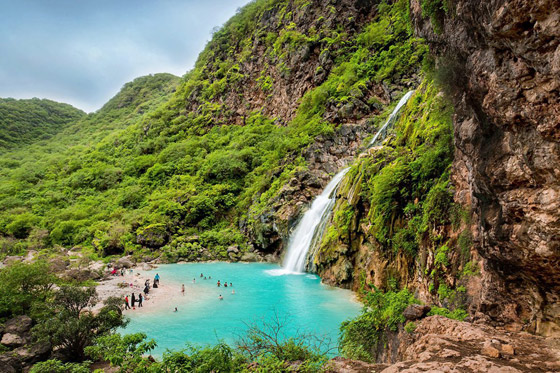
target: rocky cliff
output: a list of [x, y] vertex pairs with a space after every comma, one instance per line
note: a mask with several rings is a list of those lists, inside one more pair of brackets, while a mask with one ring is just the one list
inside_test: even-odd
[[558, 167], [560, 156], [560, 4], [554, 0], [520, 1], [451, 1], [446, 5], [431, 11], [431, 23], [422, 13], [424, 3], [411, 1], [414, 26], [418, 35], [426, 39], [436, 59], [437, 70], [455, 105], [454, 126], [455, 157], [451, 177], [456, 189], [455, 200], [472, 211], [472, 234], [475, 252], [480, 258], [482, 273], [473, 309], [489, 315], [494, 319], [522, 324], [543, 335], [560, 335], [560, 309], [558, 305], [560, 290], [560, 171]]

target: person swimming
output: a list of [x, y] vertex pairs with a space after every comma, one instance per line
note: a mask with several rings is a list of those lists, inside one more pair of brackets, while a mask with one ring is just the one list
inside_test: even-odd
[[217, 287], [220, 287], [221, 285], [220, 280], [218, 280], [217, 285]]
[[218, 300], [223, 300], [223, 296], [220, 294], [218, 298], [220, 299]]
[[201, 273], [200, 275], [201, 279], [203, 277], [203, 273]]
[[232, 290], [232, 294], [235, 294], [235, 290], [233, 288]]
[[192, 283], [193, 281], [193, 285], [196, 281], [196, 279], [194, 277]]

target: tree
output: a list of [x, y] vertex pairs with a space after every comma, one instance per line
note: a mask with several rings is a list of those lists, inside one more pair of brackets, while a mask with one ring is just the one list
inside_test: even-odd
[[47, 263], [43, 261], [39, 261], [30, 264], [24, 263], [13, 263], [0, 271], [0, 318], [8, 318], [26, 313], [36, 313], [43, 306], [45, 302], [52, 294], [52, 290], [57, 278], [51, 271]]
[[34, 335], [36, 339], [49, 341], [53, 347], [58, 349], [69, 361], [83, 361], [85, 357], [85, 348], [93, 343], [96, 338], [109, 334], [119, 327], [125, 326], [128, 322], [123, 316], [122, 311], [115, 301], [111, 300], [96, 314], [90, 310], [99, 301], [94, 287], [83, 288], [75, 286], [62, 286], [55, 294], [50, 304], [53, 313], [52, 317], [38, 324], [34, 329]]

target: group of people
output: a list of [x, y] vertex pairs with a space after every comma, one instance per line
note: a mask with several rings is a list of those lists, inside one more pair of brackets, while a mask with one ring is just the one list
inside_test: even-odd
[[[220, 280], [218, 280], [217, 284], [217, 288], [218, 287], [222, 286], [222, 282], [221, 284]], [[226, 281], [225, 283], [224, 281], [223, 286], [227, 288], [228, 287], [228, 283]], [[233, 287], [233, 285], [230, 281], [229, 286], [232, 287]]]
[[[143, 302], [147, 297], [150, 291], [150, 280], [146, 279], [144, 286], [143, 295], [139, 292], [137, 298], [134, 293], [132, 293], [130, 299], [127, 294], [124, 299], [124, 306], [125, 310], [131, 309], [135, 309], [136, 305], [141, 308]], [[232, 283], [224, 282], [222, 283], [219, 279], [217, 282], [217, 288], [222, 286], [226, 288], [229, 286], [232, 290], [232, 294], [236, 294]], [[152, 282], [152, 288], [159, 288], [160, 277], [157, 272]], [[202, 272], [199, 277], [205, 280], [213, 278], [211, 276], [205, 277]], [[181, 287], [181, 292], [184, 297], [185, 294], [185, 286], [183, 283]], [[119, 275], [115, 267], [110, 274], [118, 276]], [[223, 300], [225, 298], [220, 294], [218, 297], [219, 300]], [[120, 274], [124, 277], [124, 269], [122, 269]], [[174, 312], [178, 312], [178, 308], [174, 307]], [[193, 278], [193, 283], [196, 283], [196, 278]], [[132, 286], [132, 282], [130, 285]]]
[[133, 294], [132, 292], [130, 302], [131, 300], [131, 306], [129, 303], [129, 299], [127, 294], [124, 299], [125, 306], [125, 310], [128, 309], [134, 309], [136, 304], [137, 303], [138, 303], [138, 307], [143, 307], [143, 302], [144, 298], [141, 293], [138, 293], [138, 298], [136, 298], [134, 292]]
[[[137, 298], [134, 293], [131, 294], [130, 301], [129, 305], [129, 299], [128, 295], [125, 296], [124, 301], [125, 306], [124, 307], [125, 310], [130, 309], [135, 309], [136, 302], [138, 303], [138, 307], [142, 307], [143, 300], [147, 298], [148, 293], [149, 295], [150, 287], [150, 280], [146, 279], [144, 286], [144, 291], [143, 289], [144, 296], [140, 292]], [[160, 279], [159, 273], [155, 275], [153, 282], [153, 288], [158, 288]], [[130, 285], [132, 286], [132, 282]], [[132, 269], [131, 272], [132, 274]]]

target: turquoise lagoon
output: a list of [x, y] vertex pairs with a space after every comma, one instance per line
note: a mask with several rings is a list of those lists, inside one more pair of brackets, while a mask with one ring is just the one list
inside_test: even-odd
[[[277, 317], [288, 320], [285, 334], [290, 337], [298, 330], [312, 333], [318, 336], [327, 336], [336, 345], [340, 323], [357, 315], [362, 307], [355, 299], [352, 292], [321, 284], [319, 276], [309, 274], [291, 275], [277, 275], [279, 265], [256, 263], [216, 263], [191, 263], [162, 265], [151, 271], [142, 271], [144, 276], [153, 278], [157, 272], [160, 276], [161, 288], [152, 291], [162, 291], [166, 288], [166, 293], [172, 293], [164, 298], [156, 297], [155, 304], [148, 300], [145, 304], [142, 312], [132, 311], [127, 313], [131, 320], [122, 333], [131, 333], [142, 332], [159, 344], [153, 354], [159, 357], [166, 349], [177, 350], [186, 347], [186, 343], [201, 345], [215, 344], [221, 340], [233, 344], [250, 324]], [[232, 283], [233, 287], [216, 287], [218, 281]], [[186, 295], [181, 296], [180, 285], [185, 283]], [[213, 278], [204, 280], [200, 277], [200, 273]], [[223, 296], [223, 300], [218, 299], [219, 295]], [[174, 312], [176, 306], [178, 311]]]

